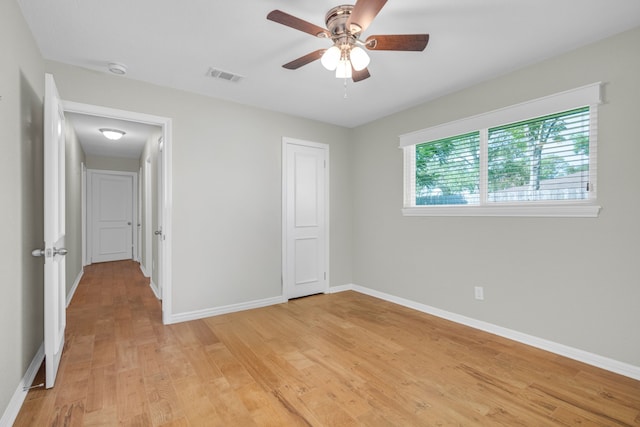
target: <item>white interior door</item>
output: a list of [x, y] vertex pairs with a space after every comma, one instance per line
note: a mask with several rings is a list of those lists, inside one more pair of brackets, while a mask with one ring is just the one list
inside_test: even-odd
[[44, 337], [46, 388], [53, 388], [64, 345], [66, 316], [65, 238], [65, 123], [64, 112], [52, 74], [45, 74], [44, 144], [44, 249], [33, 251], [34, 255], [45, 256], [44, 275]]
[[328, 223], [327, 218], [328, 196], [328, 146], [299, 140], [285, 139], [283, 143], [283, 277], [284, 294], [288, 299], [325, 292], [328, 285], [327, 275], [328, 271]]
[[91, 262], [103, 262], [129, 259], [133, 259], [134, 217], [134, 212], [135, 174], [103, 171], [91, 171], [90, 176], [91, 220]]

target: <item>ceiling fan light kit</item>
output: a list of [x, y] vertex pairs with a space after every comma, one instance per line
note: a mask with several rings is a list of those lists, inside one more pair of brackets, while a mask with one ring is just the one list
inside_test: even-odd
[[267, 15], [267, 19], [298, 30], [319, 38], [328, 38], [333, 42], [333, 46], [325, 50], [321, 49], [308, 54], [283, 65], [284, 68], [293, 70], [319, 59], [326, 70], [336, 71], [336, 77], [346, 79], [351, 78], [355, 83], [371, 76], [367, 68], [370, 62], [369, 56], [363, 48], [370, 50], [415, 51], [424, 51], [429, 39], [429, 34], [380, 35], [370, 36], [363, 42], [360, 37], [388, 0], [358, 0], [355, 5], [340, 5], [329, 10], [325, 17], [326, 29], [313, 24], [279, 10], [274, 10]]
[[345, 79], [352, 78], [352, 70], [351, 65], [349, 61], [345, 59], [341, 59], [338, 63], [338, 65], [336, 69], [336, 78], [340, 78]]
[[340, 60], [341, 54], [341, 50], [337, 46], [333, 46], [328, 49], [324, 53], [321, 58], [321, 63], [327, 70], [331, 71], [335, 70]]
[[[369, 57], [363, 49], [357, 46], [353, 47], [346, 45], [340, 48], [334, 45], [325, 51], [321, 58], [321, 63], [326, 69], [331, 71], [336, 70], [336, 77], [341, 78], [345, 78], [344, 76], [345, 72], [339, 70], [346, 67], [350, 70], [352, 66], [355, 71], [360, 71], [366, 68], [370, 61]], [[351, 78], [351, 72], [349, 72], [346, 78]]]
[[367, 53], [359, 46], [356, 46], [350, 49], [350, 60], [351, 64], [356, 71], [360, 71], [367, 67], [370, 63], [370, 59]]

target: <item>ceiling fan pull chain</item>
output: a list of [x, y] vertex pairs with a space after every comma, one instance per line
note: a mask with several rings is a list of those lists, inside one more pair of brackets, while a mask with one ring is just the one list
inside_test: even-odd
[[347, 78], [345, 78], [344, 81], [344, 94], [343, 99], [347, 99], [348, 98], [347, 93]]

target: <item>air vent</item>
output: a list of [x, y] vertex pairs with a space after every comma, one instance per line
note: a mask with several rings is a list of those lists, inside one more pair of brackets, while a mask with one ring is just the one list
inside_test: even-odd
[[218, 69], [213, 68], [209, 68], [207, 72], [207, 76], [218, 79], [225, 80], [231, 82], [238, 82], [245, 77], [229, 72]]

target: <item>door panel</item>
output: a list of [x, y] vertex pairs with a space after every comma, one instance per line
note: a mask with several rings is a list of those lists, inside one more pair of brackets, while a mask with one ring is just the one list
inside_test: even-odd
[[305, 227], [314, 227], [318, 226], [318, 188], [320, 183], [317, 181], [323, 177], [319, 175], [318, 166], [317, 153], [313, 152], [303, 152], [293, 151], [294, 183], [294, 198], [293, 203], [295, 211], [294, 218], [296, 228]]
[[285, 140], [283, 152], [284, 159], [283, 188], [283, 264], [283, 275], [284, 293], [287, 298], [295, 298], [327, 291], [328, 282], [326, 278], [327, 268], [327, 242], [328, 228], [326, 218], [328, 172], [326, 166], [328, 146], [296, 140]]
[[324, 273], [318, 270], [322, 266], [319, 261], [320, 243], [318, 238], [312, 237], [308, 238], [295, 238], [295, 250], [294, 254], [295, 264], [295, 286], [303, 285], [320, 281], [321, 279], [320, 275]]
[[133, 176], [129, 174], [108, 173], [91, 171], [91, 194], [92, 262], [100, 262], [133, 259], [133, 220], [134, 216], [133, 207], [133, 193], [134, 183]]
[[45, 77], [44, 138], [44, 249], [40, 254], [45, 257], [44, 280], [44, 314], [45, 382], [46, 388], [53, 388], [64, 345], [64, 335], [66, 323], [66, 314], [65, 235], [65, 123], [64, 112], [56, 86], [52, 75], [46, 73]]

